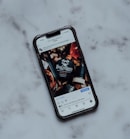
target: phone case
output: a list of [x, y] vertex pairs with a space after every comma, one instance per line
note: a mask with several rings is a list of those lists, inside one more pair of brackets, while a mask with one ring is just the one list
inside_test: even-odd
[[[49, 93], [51, 97], [55, 110], [56, 114], [60, 119], [64, 120], [69, 119], [80, 114], [83, 114], [87, 112], [91, 112], [95, 110], [96, 110], [96, 109], [98, 105], [98, 99], [93, 86], [89, 73], [87, 67], [82, 51], [78, 41], [75, 29], [71, 26], [65, 26], [65, 27], [49, 32], [44, 34], [38, 35], [34, 38], [33, 43], [34, 48], [39, 62], [41, 69], [42, 72], [46, 81], [46, 83], [48, 87], [48, 89], [50, 93]], [[76, 43], [80, 49], [81, 51], [82, 58], [85, 65], [85, 69], [87, 73], [87, 78], [88, 76], [89, 83], [91, 86], [92, 91], [95, 99], [96, 101], [96, 103], [94, 107], [89, 108], [89, 109], [78, 112], [75, 113], [67, 116], [61, 116], [58, 111], [56, 104], [54, 100], [54, 94], [53, 96], [51, 91], [50, 84], [48, 81], [46, 74], [45, 74], [43, 66], [40, 55], [39, 56], [39, 52], [36, 44], [37, 39], [39, 39], [41, 37], [46, 35], [51, 36], [51, 34], [54, 34], [58, 32], [59, 31], [63, 30], [66, 29], [71, 29], [73, 33], [74, 37], [76, 41]], [[80, 69], [80, 74], [83, 70], [83, 66], [82, 68], [80, 67], [81, 68], [76, 70], [79, 71]], [[77, 78], [72, 79], [75, 80], [77, 80]], [[69, 77], [70, 75], [69, 76], [67, 75], [65, 76]], [[73, 53], [73, 48], [72, 51]], [[82, 79], [81, 82], [83, 81]], [[69, 64], [71, 64], [70, 62]], [[57, 76], [56, 74], [55, 76]], [[68, 79], [69, 81], [69, 78]]]

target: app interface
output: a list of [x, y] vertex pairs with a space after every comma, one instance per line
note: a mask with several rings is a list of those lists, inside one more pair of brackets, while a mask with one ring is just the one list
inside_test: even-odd
[[73, 35], [72, 31], [68, 29], [61, 31], [61, 34], [51, 38], [41, 37], [41, 38], [37, 40], [37, 44], [38, 50], [40, 54], [40, 58], [42, 61], [43, 66], [47, 81], [49, 85], [51, 92], [54, 97], [55, 102], [57, 106], [58, 111], [61, 116], [67, 116], [77, 112], [79, 112], [92, 107], [95, 105], [95, 99], [92, 92], [91, 85], [87, 72], [86, 66], [84, 61], [80, 47], [77, 44]]

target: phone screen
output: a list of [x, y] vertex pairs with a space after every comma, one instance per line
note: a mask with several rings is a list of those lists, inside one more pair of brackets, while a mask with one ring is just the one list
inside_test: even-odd
[[54, 99], [55, 104], [57, 108], [58, 112], [62, 117], [86, 110], [95, 106], [96, 102], [93, 91], [92, 86], [85, 62], [84, 63], [84, 58], [82, 54], [82, 52], [79, 45], [76, 40], [74, 35], [71, 29], [64, 29], [59, 32], [61, 33], [57, 35], [52, 37], [48, 37], [44, 35], [37, 39], [36, 43], [43, 69], [49, 88], [51, 95]]

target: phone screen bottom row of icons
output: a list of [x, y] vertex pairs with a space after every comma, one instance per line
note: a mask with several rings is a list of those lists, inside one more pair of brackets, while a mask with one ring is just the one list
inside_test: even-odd
[[88, 99], [86, 100], [85, 100], [81, 102], [70, 105], [69, 104], [67, 105], [60, 105], [58, 106], [60, 111], [63, 113], [63, 112], [68, 111], [72, 111], [77, 110], [84, 109], [88, 108], [86, 107], [89, 106], [89, 102], [90, 104], [94, 102], [93, 101], [92, 99]]

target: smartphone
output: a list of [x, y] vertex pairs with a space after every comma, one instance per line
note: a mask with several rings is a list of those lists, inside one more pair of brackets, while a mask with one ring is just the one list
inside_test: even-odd
[[91, 80], [87, 67], [84, 56], [78, 41], [75, 29], [71, 26], [67, 26], [41, 35], [36, 36], [33, 41], [33, 43], [38, 60], [48, 88], [57, 116], [61, 119], [67, 119], [72, 117], [86, 112], [90, 112], [96, 109], [98, 105], [98, 100]]

